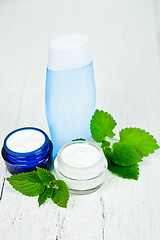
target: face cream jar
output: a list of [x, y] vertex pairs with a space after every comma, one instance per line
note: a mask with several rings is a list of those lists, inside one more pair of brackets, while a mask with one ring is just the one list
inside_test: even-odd
[[2, 150], [2, 156], [6, 165], [7, 168], [10, 173], [13, 174], [24, 172], [29, 172], [35, 170], [37, 166], [43, 168], [47, 169], [49, 170], [52, 164], [52, 153], [53, 147], [51, 142], [45, 132], [37, 128], [29, 127], [25, 128], [21, 128], [14, 131], [7, 135], [4, 141], [4, 142]]
[[93, 143], [85, 141], [76, 141], [65, 145], [61, 148], [54, 162], [54, 172], [57, 178], [64, 181], [67, 185], [70, 191], [71, 192], [77, 194], [85, 194], [90, 193], [98, 189], [103, 183], [105, 179], [107, 163], [102, 152], [102, 150]]

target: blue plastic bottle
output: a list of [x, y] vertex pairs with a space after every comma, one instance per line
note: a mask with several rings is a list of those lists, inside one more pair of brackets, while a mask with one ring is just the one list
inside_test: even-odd
[[72, 141], [73, 139], [82, 138], [86, 140], [91, 140], [90, 125], [90, 121], [96, 106], [96, 97], [94, 76], [92, 60], [90, 56], [89, 45], [89, 39], [87, 35], [81, 34], [69, 34], [57, 38], [52, 41], [50, 46], [49, 57], [46, 80], [46, 114], [48, 122], [51, 138], [53, 145], [53, 152], [55, 157], [63, 145]]

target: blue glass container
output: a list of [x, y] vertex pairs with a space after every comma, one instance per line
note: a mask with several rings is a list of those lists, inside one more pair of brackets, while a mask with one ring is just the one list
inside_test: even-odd
[[53, 152], [55, 157], [62, 146], [67, 143], [72, 141], [73, 139], [82, 138], [88, 141], [91, 141], [90, 125], [90, 121], [95, 110], [96, 104], [96, 95], [94, 75], [93, 66], [93, 62], [90, 56], [89, 47], [89, 40], [87, 35], [81, 34], [69, 34], [55, 39], [51, 42], [46, 80], [46, 93], [45, 97], [46, 109], [46, 114], [47, 118], [52, 142], [53, 142], [54, 148]]
[[10, 173], [13, 174], [24, 172], [29, 172], [35, 170], [37, 166], [43, 168], [50, 170], [53, 161], [52, 156], [53, 146], [47, 135], [41, 130], [37, 128], [29, 127], [26, 128], [21, 128], [14, 131], [7, 135], [4, 141], [3, 147], [2, 150], [2, 156], [6, 165], [7, 168]]

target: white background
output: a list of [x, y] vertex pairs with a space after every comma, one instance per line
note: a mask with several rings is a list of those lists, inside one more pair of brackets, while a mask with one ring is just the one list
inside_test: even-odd
[[[118, 131], [122, 128], [132, 126], [139, 127], [151, 132], [160, 144], [160, 0], [79, 0], [0, 0], [0, 148], [2, 146], [5, 136], [11, 131], [18, 127], [31, 126], [40, 127], [49, 134], [45, 113], [44, 101], [46, 68], [47, 62], [49, 41], [54, 37], [64, 33], [79, 32], [90, 34], [91, 46], [94, 63], [97, 95], [97, 108], [105, 110], [112, 114], [118, 123], [116, 130], [118, 138]], [[106, 181], [102, 188], [92, 194], [84, 196], [77, 196], [71, 195], [67, 210], [59, 208], [49, 200], [44, 206], [38, 207], [37, 198], [28, 198], [15, 191], [5, 179], [8, 175], [1, 156], [0, 161], [0, 192], [1, 196], [0, 207], [0, 240], [29, 240], [123, 240], [160, 240], [160, 151], [156, 151], [156, 153], [145, 159], [140, 166], [140, 176], [138, 181], [125, 180], [107, 172]]]

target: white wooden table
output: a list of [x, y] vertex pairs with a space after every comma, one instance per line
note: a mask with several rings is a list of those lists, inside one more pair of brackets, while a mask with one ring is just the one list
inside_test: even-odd
[[[35, 126], [41, 128], [49, 134], [45, 114], [44, 100], [45, 86], [45, 70], [47, 62], [49, 40], [58, 35], [73, 32], [81, 32], [88, 33], [90, 37], [94, 63], [97, 94], [97, 108], [105, 110], [112, 114], [117, 121], [116, 134], [121, 128], [132, 126], [139, 127], [151, 132], [160, 144], [160, 1], [155, 0], [83, 0], [79, 1], [69, 0], [0, 0], [0, 148], [6, 135], [16, 128], [27, 126]], [[160, 240], [160, 150], [153, 155], [144, 160], [144, 163], [140, 165], [140, 176], [138, 181], [124, 180], [107, 171], [105, 184], [97, 192], [82, 196], [71, 195], [67, 210], [58, 207], [48, 200], [46, 204], [38, 207], [37, 198], [28, 198], [13, 190], [5, 178], [9, 176], [1, 156], [0, 161], [0, 240], [99, 240]]]

